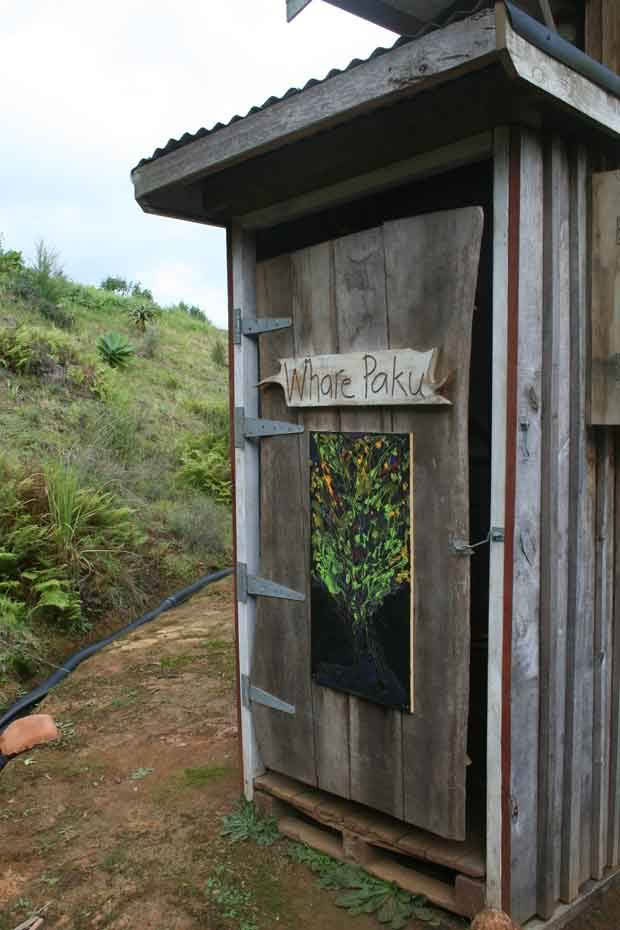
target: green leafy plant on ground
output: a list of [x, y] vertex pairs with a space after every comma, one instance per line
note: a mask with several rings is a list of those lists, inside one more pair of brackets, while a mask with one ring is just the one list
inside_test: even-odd
[[[363, 914], [372, 914], [383, 924], [394, 930], [405, 928], [412, 917], [431, 926], [440, 926], [441, 921], [438, 914], [421, 895], [413, 895], [396, 885], [368, 874], [360, 866], [339, 861], [304, 844], [289, 842], [284, 847], [285, 852], [294, 862], [304, 865], [317, 875], [320, 886], [326, 890], [344, 892], [335, 899], [336, 905], [345, 909], [352, 916]], [[222, 836], [227, 837], [231, 843], [252, 841], [261, 846], [271, 846], [282, 838], [274, 818], [261, 816], [254, 804], [242, 798], [231, 813], [223, 818]]]
[[114, 368], [124, 368], [135, 353], [135, 347], [123, 336], [116, 332], [110, 332], [101, 336], [97, 344], [97, 351], [102, 360]]
[[269, 846], [278, 841], [281, 837], [278, 831], [275, 819], [261, 816], [252, 803], [242, 798], [231, 813], [223, 818], [223, 827], [221, 834], [229, 839], [231, 843], [243, 842], [249, 840], [256, 842], [260, 846]]
[[214, 903], [220, 917], [234, 922], [235, 927], [239, 930], [258, 930], [258, 925], [254, 915], [257, 909], [251, 889], [233, 875], [232, 870], [221, 864], [215, 867], [214, 874], [208, 879], [206, 887], [207, 893]]
[[345, 909], [353, 916], [373, 913], [379, 922], [394, 930], [405, 928], [412, 917], [433, 926], [440, 926], [441, 922], [437, 912], [430, 908], [423, 896], [413, 895], [394, 884], [372, 876], [357, 866], [341, 862], [302, 844], [289, 843], [286, 852], [295, 862], [308, 866], [318, 877], [321, 888], [345, 892], [335, 899], [336, 905]]

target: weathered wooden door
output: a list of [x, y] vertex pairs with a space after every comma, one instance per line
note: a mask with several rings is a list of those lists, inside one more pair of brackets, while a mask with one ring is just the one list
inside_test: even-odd
[[[483, 222], [482, 208], [466, 208], [400, 220], [262, 262], [257, 270], [257, 316], [292, 317], [293, 327], [259, 337], [260, 378], [276, 373], [279, 358], [391, 348], [441, 348], [438, 376], [450, 376], [442, 392], [453, 402], [447, 407], [357, 407], [296, 410], [288, 407], [279, 386], [262, 389], [261, 417], [303, 423], [304, 433], [261, 440], [261, 575], [307, 595], [304, 602], [259, 597], [251, 683], [295, 706], [295, 716], [253, 702], [253, 714], [259, 746], [266, 767], [345, 798], [349, 798], [446, 837], [464, 840], [466, 751], [469, 683], [469, 561], [453, 543], [469, 539], [468, 422], [471, 329]], [[413, 654], [415, 704], [413, 714], [387, 708], [314, 683], [311, 676], [310, 556], [308, 435], [311, 430], [414, 433], [415, 437], [415, 630]]]

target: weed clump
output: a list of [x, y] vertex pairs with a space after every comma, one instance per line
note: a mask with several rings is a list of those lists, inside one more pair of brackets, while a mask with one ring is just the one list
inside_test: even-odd
[[281, 838], [277, 828], [276, 819], [268, 817], [262, 817], [257, 811], [253, 804], [242, 798], [231, 813], [223, 818], [223, 828], [220, 835], [228, 838], [232, 843], [243, 842], [249, 840], [256, 842], [260, 846], [271, 846]]

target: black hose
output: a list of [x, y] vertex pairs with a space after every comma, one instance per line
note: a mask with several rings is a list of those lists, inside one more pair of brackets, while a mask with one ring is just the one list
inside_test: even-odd
[[[28, 714], [48, 694], [50, 690], [62, 681], [81, 663], [120, 637], [155, 619], [164, 612], [181, 604], [203, 588], [232, 574], [234, 569], [228, 568], [200, 578], [192, 584], [167, 597], [158, 607], [142, 615], [124, 627], [101, 640], [82, 649], [75, 653], [45, 681], [17, 701], [0, 719], [0, 733], [14, 721]], [[7, 757], [0, 753], [0, 772], [9, 761]]]

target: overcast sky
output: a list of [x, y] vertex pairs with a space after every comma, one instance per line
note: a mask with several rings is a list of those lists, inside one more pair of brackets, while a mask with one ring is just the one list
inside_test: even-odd
[[225, 232], [215, 228], [143, 214], [134, 201], [129, 169], [169, 139], [227, 119], [314, 77], [322, 77], [333, 67], [344, 67], [354, 57], [365, 57], [378, 45], [391, 45], [397, 37], [319, 0], [315, 0], [288, 26], [285, 19], [285, 0], [67, 0], [0, 0], [0, 231], [6, 248], [19, 248], [29, 260], [39, 237], [59, 252], [66, 273], [80, 282], [98, 284], [109, 274], [143, 282], [161, 303], [196, 302], [217, 325], [226, 325]]

